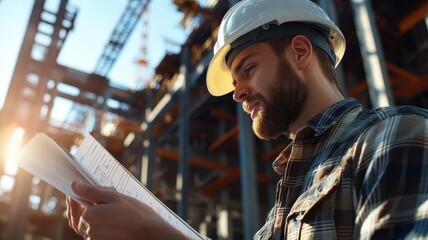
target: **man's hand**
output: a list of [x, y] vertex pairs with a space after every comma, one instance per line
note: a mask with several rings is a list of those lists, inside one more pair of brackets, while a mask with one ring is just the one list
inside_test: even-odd
[[67, 197], [67, 215], [70, 227], [74, 229], [78, 234], [87, 239], [101, 239], [105, 240], [114, 239], [187, 239], [180, 232], [171, 226], [148, 206], [135, 199], [124, 195], [118, 192], [114, 188], [106, 187], [92, 186], [75, 180], [72, 184], [72, 189], [80, 198], [93, 204], [91, 207], [85, 208], [69, 197]]

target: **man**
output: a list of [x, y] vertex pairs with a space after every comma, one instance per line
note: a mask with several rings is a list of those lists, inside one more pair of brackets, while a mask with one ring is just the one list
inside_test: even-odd
[[[428, 111], [411, 107], [387, 108], [364, 111], [359, 103], [352, 99], [344, 99], [338, 90], [335, 68], [344, 54], [345, 41], [341, 32], [320, 8], [308, 0], [248, 0], [240, 2], [230, 9], [223, 19], [214, 51], [214, 56], [207, 73], [207, 87], [211, 94], [218, 96], [234, 91], [234, 98], [252, 118], [254, 131], [260, 139], [273, 139], [285, 134], [293, 141], [278, 157], [273, 164], [274, 170], [282, 176], [277, 186], [276, 202], [264, 225], [253, 238], [258, 239], [415, 239], [428, 238]], [[79, 190], [75, 184], [76, 193], [84, 199], [99, 204], [85, 210], [73, 200], [68, 199], [70, 225], [78, 232], [89, 237], [104, 231], [115, 234], [129, 234], [127, 239], [182, 239], [180, 235], [170, 228], [146, 206], [111, 190], [81, 185]], [[151, 238], [150, 233], [170, 234]], [[127, 219], [122, 225], [117, 219]]]

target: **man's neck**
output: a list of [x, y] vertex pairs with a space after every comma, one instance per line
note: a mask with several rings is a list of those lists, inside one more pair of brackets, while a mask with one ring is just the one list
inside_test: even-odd
[[295, 136], [300, 129], [305, 126], [308, 121], [315, 116], [325, 110], [330, 106], [339, 101], [343, 100], [344, 98], [340, 92], [334, 84], [330, 81], [326, 79], [318, 79], [315, 81], [308, 81], [307, 88], [308, 86], [308, 94], [306, 102], [302, 112], [295, 122], [290, 126], [288, 137], [294, 141]]

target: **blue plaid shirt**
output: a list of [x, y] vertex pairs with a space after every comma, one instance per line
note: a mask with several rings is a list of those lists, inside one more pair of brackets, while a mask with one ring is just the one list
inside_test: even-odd
[[273, 164], [273, 169], [282, 176], [277, 185], [276, 202], [267, 219], [265, 225], [255, 234], [254, 239], [397, 239], [428, 239], [428, 110], [412, 107], [385, 108], [364, 111], [359, 103], [352, 98], [348, 98], [333, 105], [309, 121], [296, 135], [295, 139], [278, 157]]

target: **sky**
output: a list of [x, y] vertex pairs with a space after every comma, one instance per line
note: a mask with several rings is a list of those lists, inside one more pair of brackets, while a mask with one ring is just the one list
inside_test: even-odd
[[[166, 42], [170, 40], [180, 44], [184, 42], [186, 37], [186, 32], [179, 24], [182, 16], [170, 0], [152, 0], [149, 5], [149, 9], [147, 17], [147, 29], [143, 29], [143, 17], [139, 22], [132, 33], [107, 77], [110, 79], [112, 85], [123, 88], [131, 87], [136, 83], [138, 68], [136, 62], [140, 55], [140, 50], [143, 43], [142, 33], [147, 31], [147, 40], [144, 44], [147, 50], [146, 54], [149, 61], [149, 65], [151, 69], [155, 68], [167, 51], [177, 51], [177, 47], [171, 49]], [[92, 73], [103, 50], [110, 38], [111, 34], [126, 6], [128, 1], [124, 0], [69, 0], [68, 6], [77, 7], [78, 11], [73, 30], [69, 34], [57, 60], [59, 64], [85, 72]], [[0, 0], [0, 109], [2, 108], [9, 84], [13, 74], [14, 68], [34, 2], [34, 0]], [[46, 0], [45, 8], [55, 8], [60, 0]]]

